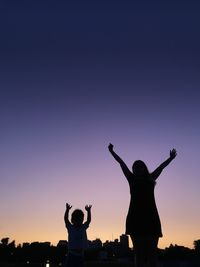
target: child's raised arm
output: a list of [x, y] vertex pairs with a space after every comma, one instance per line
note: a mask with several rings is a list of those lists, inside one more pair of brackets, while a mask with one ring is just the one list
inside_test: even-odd
[[87, 219], [86, 223], [89, 225], [91, 221], [91, 211], [92, 205], [87, 205], [86, 204], [85, 209], [87, 212]]
[[114, 152], [113, 148], [114, 146], [110, 143], [108, 147], [109, 150], [111, 154], [114, 158], [120, 165], [123, 172], [127, 179], [129, 179], [130, 175], [132, 175], [131, 171], [129, 169], [123, 160]]
[[170, 150], [170, 157], [165, 161], [157, 168], [151, 173], [152, 178], [156, 180], [159, 176], [164, 168], [176, 157], [177, 153], [175, 149], [171, 149], [173, 150]]
[[66, 227], [70, 224], [69, 217], [69, 210], [73, 207], [67, 203], [66, 204], [66, 210], [64, 215], [64, 219]]

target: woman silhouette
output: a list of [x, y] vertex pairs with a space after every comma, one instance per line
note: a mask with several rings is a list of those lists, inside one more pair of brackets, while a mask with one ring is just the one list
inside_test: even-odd
[[164, 168], [175, 158], [177, 154], [175, 149], [170, 150], [170, 154], [169, 158], [165, 161], [157, 168], [151, 173], [149, 173], [148, 169], [144, 162], [140, 160], [134, 161], [132, 168], [132, 173], [121, 158], [114, 152], [112, 143], [107, 147], [114, 158], [120, 165], [123, 172], [128, 181], [130, 188], [130, 193], [131, 197], [130, 202], [129, 209], [126, 220], [126, 234], [130, 235], [134, 247], [135, 255], [135, 263], [137, 267], [142, 267], [146, 266], [155, 267], [157, 266], [157, 248], [159, 237], [162, 237], [162, 233], [160, 220], [155, 201], [154, 192], [155, 182], [161, 173]]

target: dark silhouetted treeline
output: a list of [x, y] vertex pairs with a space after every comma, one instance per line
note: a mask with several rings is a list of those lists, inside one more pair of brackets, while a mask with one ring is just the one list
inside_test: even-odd
[[13, 241], [9, 243], [9, 238], [4, 238], [1, 240], [0, 247], [0, 262], [7, 262], [24, 263], [31, 262], [44, 263], [48, 261], [59, 263], [62, 262], [65, 256], [67, 249], [67, 245], [60, 245], [54, 246], [49, 243], [51, 242], [40, 242], [24, 243], [17, 246], [15, 245], [15, 241]]
[[[1, 238], [0, 247], [0, 263], [4, 262], [15, 263], [44, 263], [49, 262], [58, 264], [63, 262], [64, 259], [67, 252], [67, 241], [59, 241], [57, 245], [53, 246], [50, 242], [38, 242], [26, 243], [20, 244], [16, 246], [15, 241], [9, 242], [9, 238]], [[194, 247], [193, 249], [182, 246], [176, 245], [171, 245], [164, 249], [159, 249], [159, 259], [164, 262], [171, 261], [176, 262], [180, 261], [200, 263], [200, 239], [194, 241]], [[100, 256], [102, 253], [108, 257], [102, 260], [109, 260], [113, 258], [126, 257], [132, 257], [135, 251], [130, 249], [124, 250], [118, 246], [117, 250], [114, 242], [108, 242], [102, 244], [100, 240], [95, 240], [97, 241], [92, 241], [93, 245], [86, 252], [86, 260], [101, 260]], [[95, 247], [94, 244], [98, 244]]]

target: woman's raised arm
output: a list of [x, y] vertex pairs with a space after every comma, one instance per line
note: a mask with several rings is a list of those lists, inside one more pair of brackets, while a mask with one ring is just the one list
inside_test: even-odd
[[170, 157], [166, 160], [158, 167], [151, 173], [152, 178], [156, 180], [159, 176], [164, 168], [176, 157], [177, 153], [175, 149], [171, 149], [173, 150], [170, 150]]
[[115, 147], [110, 143], [108, 147], [109, 150], [111, 154], [114, 158], [120, 165], [123, 172], [127, 179], [131, 178], [130, 177], [131, 174], [132, 176], [132, 173], [127, 166], [123, 160], [115, 153], [113, 149]]

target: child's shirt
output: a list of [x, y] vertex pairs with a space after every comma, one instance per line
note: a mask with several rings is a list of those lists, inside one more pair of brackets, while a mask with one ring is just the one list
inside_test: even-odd
[[68, 249], [71, 250], [82, 250], [82, 251], [87, 248], [87, 234], [86, 230], [89, 226], [89, 222], [88, 224], [87, 222], [79, 226], [74, 226], [73, 224], [69, 223], [67, 224], [68, 236]]

